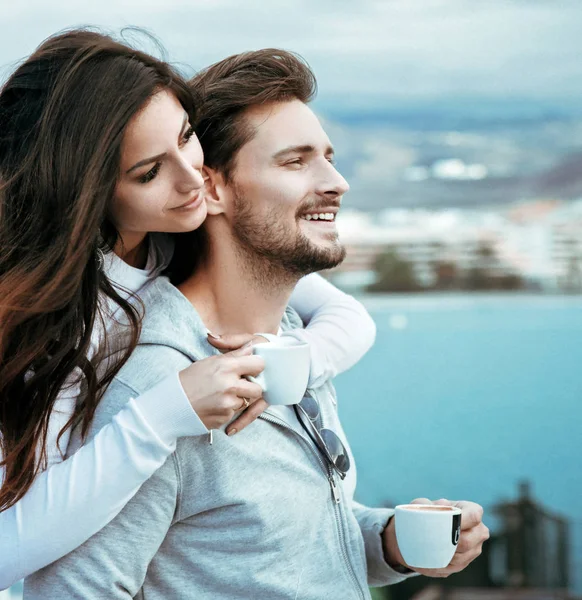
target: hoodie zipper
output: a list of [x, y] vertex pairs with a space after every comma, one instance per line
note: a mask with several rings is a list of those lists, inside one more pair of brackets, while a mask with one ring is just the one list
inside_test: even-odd
[[311, 440], [300, 434], [286, 423], [278, 418], [262, 413], [258, 418], [279, 426], [292, 432], [304, 442], [310, 449], [315, 456], [327, 476], [328, 481], [330, 485], [337, 530], [340, 540], [340, 547], [343, 559], [348, 569], [348, 573], [352, 582], [357, 590], [359, 596], [365, 600], [366, 597], [362, 590], [355, 573], [347, 552], [346, 545], [345, 535], [341, 518], [341, 494], [336, 482], [333, 469], [323, 462], [320, 456], [319, 451], [315, 446]]

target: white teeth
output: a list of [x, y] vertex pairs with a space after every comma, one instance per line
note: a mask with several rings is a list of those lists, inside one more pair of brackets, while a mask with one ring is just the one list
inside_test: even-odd
[[314, 220], [320, 220], [331, 221], [331, 222], [335, 221], [335, 217], [334, 213], [320, 213], [316, 214], [307, 214], [302, 217], [304, 219], [309, 221]]

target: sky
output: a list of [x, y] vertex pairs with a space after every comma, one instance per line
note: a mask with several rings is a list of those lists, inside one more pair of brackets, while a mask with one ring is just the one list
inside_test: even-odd
[[[408, 202], [400, 186], [404, 170], [422, 158], [412, 138], [398, 139], [393, 130], [383, 126], [382, 117], [392, 108], [425, 112], [434, 124], [433, 110], [442, 105], [455, 120], [464, 109], [474, 114], [481, 102], [487, 112], [493, 103], [519, 116], [542, 113], [549, 107], [582, 115], [582, 0], [267, 0], [105, 0], [83, 3], [73, 0], [0, 0], [0, 82], [45, 38], [64, 29], [82, 25], [98, 26], [116, 35], [127, 26], [137, 26], [152, 32], [167, 50], [168, 58], [188, 74], [236, 52], [275, 46], [298, 52], [310, 63], [318, 79], [319, 93], [314, 106], [336, 148], [339, 168], [351, 183], [350, 204], [365, 208]], [[514, 150], [507, 156], [500, 151], [512, 141], [492, 139], [486, 143], [494, 149], [493, 163], [533, 160]], [[531, 146], [548, 162], [544, 140], [535, 139]], [[136, 38], [139, 49], [152, 50], [145, 36]], [[419, 202], [431, 202], [423, 189]], [[432, 143], [425, 133], [422, 144]], [[447, 191], [441, 202], [450, 202]], [[457, 157], [452, 148], [449, 158]], [[365, 124], [359, 119], [371, 117]]]
[[79, 25], [96, 25], [117, 32], [124, 26], [133, 25], [146, 28], [155, 34], [167, 49], [171, 60], [195, 70], [236, 52], [270, 46], [281, 47], [300, 52], [314, 68], [319, 81], [320, 99], [342, 106], [371, 105], [388, 101], [423, 101], [454, 96], [543, 99], [571, 101], [582, 93], [582, 2], [578, 0], [422, 0], [297, 0], [293, 2], [274, 0], [105, 0], [93, 3], [80, 3], [75, 0], [20, 0], [0, 0], [0, 78], [4, 79], [16, 63], [32, 51], [44, 38], [62, 29]]

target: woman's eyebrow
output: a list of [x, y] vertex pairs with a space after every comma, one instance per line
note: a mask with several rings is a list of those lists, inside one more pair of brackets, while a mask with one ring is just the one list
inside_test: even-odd
[[[168, 154], [164, 152], [158, 155], [140, 161], [127, 170], [126, 173], [127, 174], [142, 166], [149, 164], [153, 162], [156, 162], [165, 157]], [[185, 111], [182, 125], [178, 139], [181, 139], [183, 135], [189, 120], [187, 113]]]
[[140, 167], [153, 162], [156, 162], [165, 157], [167, 154], [165, 151], [164, 153], [148, 158], [138, 162], [125, 172], [128, 174]]

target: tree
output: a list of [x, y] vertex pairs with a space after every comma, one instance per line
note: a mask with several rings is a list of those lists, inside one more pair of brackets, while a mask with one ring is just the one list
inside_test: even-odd
[[435, 266], [435, 281], [434, 288], [438, 290], [447, 290], [458, 289], [459, 283], [459, 270], [457, 264], [452, 261], [447, 261], [443, 260], [438, 262]]
[[421, 289], [416, 279], [413, 268], [411, 263], [401, 258], [395, 250], [389, 250], [379, 255], [378, 255], [374, 263], [374, 267], [377, 277], [376, 282], [367, 287], [368, 291], [377, 292], [406, 292], [417, 291]]
[[576, 256], [573, 256], [569, 259], [567, 272], [562, 286], [564, 291], [568, 293], [574, 293], [582, 291], [582, 271], [580, 258]]

